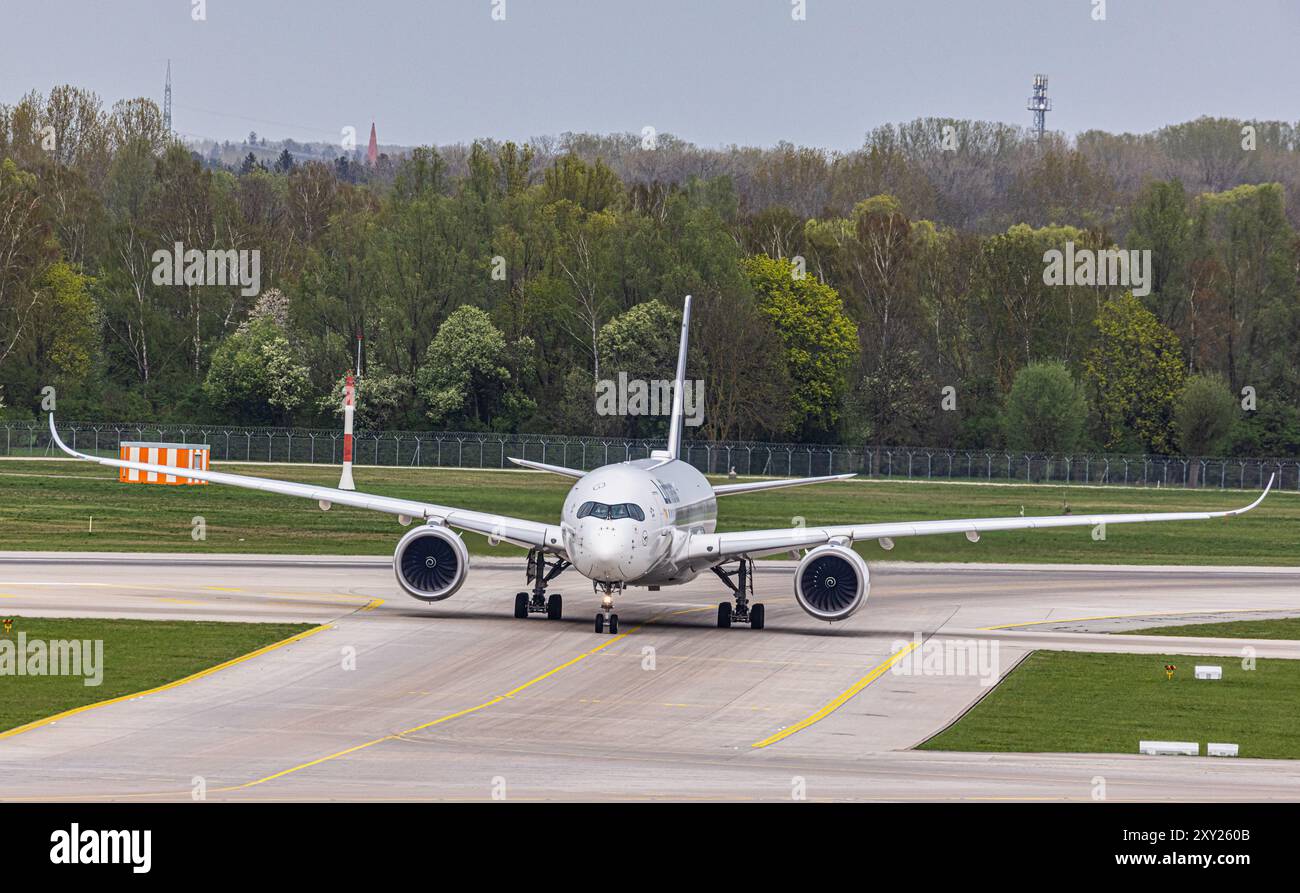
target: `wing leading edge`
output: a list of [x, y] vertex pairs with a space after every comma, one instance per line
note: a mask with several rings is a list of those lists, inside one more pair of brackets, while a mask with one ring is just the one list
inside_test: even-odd
[[813, 484], [850, 479], [856, 477], [856, 473], [846, 473], [826, 476], [758, 481], [735, 484], [724, 484], [713, 487], [714, 494], [718, 496]]
[[555, 551], [563, 549], [560, 529], [543, 523], [433, 504], [314, 485], [205, 470], [175, 468], [88, 455], [69, 448], [59, 437], [52, 412], [49, 418], [51, 436], [59, 448], [70, 456], [97, 464], [197, 479], [249, 489], [314, 500], [324, 508], [335, 504], [379, 511], [405, 518], [426, 520], [526, 547], [540, 547]]
[[837, 542], [849, 542], [873, 539], [888, 540], [901, 537], [965, 532], [970, 538], [986, 532], [1014, 530], [1152, 522], [1198, 520], [1232, 517], [1246, 513], [1259, 505], [1271, 489], [1275, 476], [1271, 476], [1263, 492], [1250, 505], [1234, 510], [1209, 512], [1139, 513], [1029, 517], [1013, 517], [882, 523], [749, 531], [693, 536], [688, 546], [688, 559], [722, 560], [742, 555], [757, 556]]

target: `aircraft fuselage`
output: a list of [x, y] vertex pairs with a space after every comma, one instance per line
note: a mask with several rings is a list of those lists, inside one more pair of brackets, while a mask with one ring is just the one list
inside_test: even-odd
[[654, 585], [682, 583], [694, 578], [704, 568], [680, 566], [673, 559], [691, 534], [712, 534], [716, 528], [716, 495], [706, 478], [694, 467], [682, 461], [653, 458], [602, 466], [577, 481], [565, 499], [561, 522], [566, 552], [577, 571], [600, 584]]

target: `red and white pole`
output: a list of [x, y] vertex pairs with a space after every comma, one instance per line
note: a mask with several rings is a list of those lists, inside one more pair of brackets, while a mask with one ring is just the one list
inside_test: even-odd
[[346, 377], [346, 382], [344, 392], [344, 439], [343, 468], [338, 489], [345, 490], [355, 490], [352, 471], [353, 457], [353, 428], [355, 404], [355, 382], [353, 374], [350, 370]]

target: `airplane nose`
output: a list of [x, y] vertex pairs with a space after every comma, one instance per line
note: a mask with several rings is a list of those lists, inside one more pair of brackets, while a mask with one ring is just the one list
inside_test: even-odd
[[586, 577], [603, 582], [613, 582], [628, 579], [628, 563], [631, 547], [622, 534], [617, 523], [592, 519], [594, 522], [580, 523], [574, 531], [574, 542], [571, 551], [576, 566]]
[[615, 530], [609, 527], [602, 527], [593, 532], [589, 540], [591, 555], [593, 562], [600, 565], [617, 565], [623, 557], [623, 546]]

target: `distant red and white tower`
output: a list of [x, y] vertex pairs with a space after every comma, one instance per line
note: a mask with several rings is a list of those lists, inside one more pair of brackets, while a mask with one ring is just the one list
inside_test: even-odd
[[376, 165], [378, 157], [377, 135], [375, 125], [373, 121], [370, 133], [369, 143], [367, 153], [367, 163], [372, 167]]
[[344, 396], [344, 439], [343, 468], [338, 489], [345, 490], [355, 490], [352, 471], [353, 457], [353, 431], [355, 400], [355, 380], [353, 374], [350, 370], [346, 377]]

